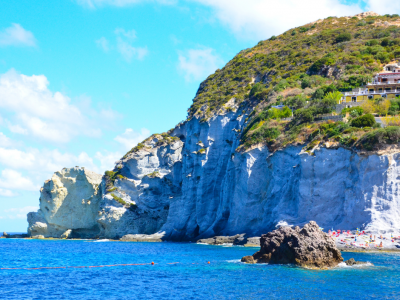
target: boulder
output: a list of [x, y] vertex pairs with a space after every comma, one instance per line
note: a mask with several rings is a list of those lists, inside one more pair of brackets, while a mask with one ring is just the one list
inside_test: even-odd
[[149, 235], [141, 234], [128, 234], [119, 239], [120, 241], [137, 242], [162, 242], [162, 235], [158, 234]]
[[318, 268], [334, 267], [344, 260], [343, 259], [332, 238], [321, 230], [315, 221], [311, 221], [302, 228], [297, 227], [293, 228], [289, 227], [283, 227], [263, 235], [260, 240], [261, 249], [252, 256], [247, 256], [242, 258], [242, 262], [249, 263], [289, 264], [299, 265], [303, 267]]
[[69, 238], [72, 232], [72, 230], [70, 229], [66, 230], [60, 237], [60, 238], [65, 239]]
[[197, 240], [197, 244], [198, 243], [213, 245], [232, 244], [234, 244], [235, 240], [239, 241], [243, 241], [244, 239], [244, 235], [246, 234], [237, 234], [239, 235], [231, 236], [217, 236], [210, 238], [205, 239], [201, 239]]
[[260, 237], [251, 237], [247, 238], [247, 237], [241, 235], [234, 240], [233, 245], [241, 245], [247, 247], [255, 247], [260, 246]]
[[363, 265], [367, 264], [367, 262], [355, 261], [354, 258], [350, 258], [349, 260], [343, 262], [348, 266], [359, 265]]
[[35, 235], [31, 237], [34, 239], [44, 239], [46, 238], [42, 235]]

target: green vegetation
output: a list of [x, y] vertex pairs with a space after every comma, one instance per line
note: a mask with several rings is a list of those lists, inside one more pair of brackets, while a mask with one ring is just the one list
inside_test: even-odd
[[363, 108], [361, 107], [349, 107], [351, 108], [346, 108], [342, 109], [342, 113], [341, 111], [342, 116], [346, 116], [347, 111], [351, 117], [355, 118], [362, 115], [363, 113]]
[[[254, 47], [242, 51], [223, 68], [218, 70], [207, 78], [200, 86], [189, 112], [189, 117], [199, 115], [205, 120], [217, 112], [228, 101], [234, 96], [236, 103], [251, 101], [273, 103], [276, 99], [276, 93], [281, 93], [286, 100], [292, 89], [299, 89], [308, 97], [317, 89], [325, 85], [342, 92], [365, 84], [376, 72], [380, 71], [382, 64], [400, 57], [400, 28], [396, 26], [376, 26], [385, 22], [398, 21], [398, 17], [380, 16], [382, 17], [368, 17], [361, 20], [354, 18], [329, 18], [309, 26], [303, 26], [261, 42]], [[200, 110], [203, 105], [207, 108]], [[254, 79], [259, 82], [254, 84]]]
[[150, 177], [148, 178], [152, 178], [159, 177], [160, 174], [159, 171], [154, 171], [146, 176]]
[[178, 137], [172, 136], [167, 133], [162, 133], [160, 134], [154, 134], [149, 137], [130, 150], [130, 151], [126, 153], [123, 159], [127, 158], [129, 154], [138, 152], [138, 151], [146, 148], [146, 142], [147, 142], [155, 138], [159, 139], [155, 146], [162, 146], [169, 145], [172, 143], [180, 140]]
[[115, 201], [116, 201], [125, 206], [126, 205], [128, 204], [121, 198], [112, 193], [111, 195]]
[[197, 153], [200, 154], [205, 154], [206, 153], [206, 149], [202, 148], [198, 150]]
[[400, 142], [400, 127], [396, 126], [390, 126], [385, 128], [375, 130], [364, 135], [360, 140], [357, 146], [359, 148], [371, 151], [375, 149], [380, 146], [378, 145], [385, 144], [396, 144]]
[[374, 116], [370, 114], [365, 114], [365, 115], [357, 117], [351, 121], [351, 126], [360, 128], [365, 127], [373, 127], [376, 123]]

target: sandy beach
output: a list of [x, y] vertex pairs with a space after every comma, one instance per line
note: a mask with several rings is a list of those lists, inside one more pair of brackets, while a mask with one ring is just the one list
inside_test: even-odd
[[400, 252], [400, 233], [398, 232], [379, 234], [363, 231], [358, 232], [356, 231], [342, 231], [339, 233], [336, 231], [328, 233], [335, 242], [338, 248], [342, 251], [362, 252], [371, 251], [375, 252], [377, 251]]

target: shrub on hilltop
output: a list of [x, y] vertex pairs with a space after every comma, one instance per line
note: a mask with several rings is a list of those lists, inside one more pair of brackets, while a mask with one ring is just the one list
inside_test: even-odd
[[370, 114], [366, 114], [362, 116], [356, 118], [351, 121], [351, 126], [360, 128], [365, 127], [373, 127], [376, 123], [374, 116]]

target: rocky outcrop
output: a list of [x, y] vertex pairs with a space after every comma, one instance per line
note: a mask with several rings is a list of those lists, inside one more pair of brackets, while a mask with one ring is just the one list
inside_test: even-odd
[[230, 244], [234, 244], [234, 242], [240, 238], [241, 239], [243, 239], [244, 234], [237, 234], [239, 235], [231, 236], [217, 236], [210, 238], [204, 239], [200, 239], [196, 242], [202, 244], [217, 245]]
[[117, 162], [115, 172], [119, 174], [113, 182], [107, 182], [103, 178], [103, 197], [100, 207], [98, 221], [101, 231], [101, 236], [109, 238], [119, 238], [127, 234], [152, 234], [158, 232], [166, 222], [169, 214], [170, 202], [175, 201], [181, 197], [182, 171], [181, 167], [183, 142], [178, 138], [165, 135], [154, 135], [144, 142], [142, 148], [133, 151]]
[[36, 212], [32, 212], [28, 214], [28, 221], [29, 225], [28, 232], [30, 236], [59, 237], [80, 237], [85, 238], [98, 236], [100, 230], [97, 222], [101, 193], [99, 187], [102, 176], [82, 168], [75, 167], [69, 169], [65, 168], [59, 172], [54, 173], [51, 179], [46, 181], [40, 191], [40, 209]]
[[[247, 110], [240, 111], [215, 116], [205, 123], [195, 118], [176, 127], [170, 134], [177, 138], [173, 140], [157, 135], [146, 140], [142, 148], [132, 152], [116, 163], [114, 186], [108, 186], [104, 177], [100, 187], [102, 196], [90, 183], [83, 197], [76, 193], [75, 207], [70, 209], [64, 204], [57, 208], [63, 186], [58, 188], [58, 183], [64, 180], [57, 179], [46, 183], [41, 194], [41, 208], [38, 213], [28, 214], [30, 232], [47, 236], [61, 236], [68, 228], [77, 233], [78, 228], [96, 228], [100, 237], [117, 239], [128, 234], [160, 234], [163, 240], [190, 241], [219, 236], [232, 236], [245, 233], [247, 237], [255, 237], [285, 225], [301, 226], [314, 219], [321, 227], [354, 230], [358, 227], [370, 232], [400, 229], [400, 152], [390, 151], [377, 154], [363, 154], [342, 148], [317, 148], [312, 155], [303, 151], [303, 146], [289, 146], [273, 153], [262, 145], [241, 153], [235, 151], [239, 144], [240, 132], [246, 125]], [[74, 180], [65, 180], [67, 189], [76, 191]], [[71, 228], [67, 220], [72, 220], [70, 211], [74, 213], [77, 227]], [[96, 190], [92, 205], [82, 204], [82, 199], [89, 199]], [[66, 178], [78, 178], [73, 176], [65, 174]]]
[[162, 242], [162, 236], [157, 234], [153, 235], [135, 234], [128, 234], [119, 239], [120, 241], [135, 242]]
[[260, 237], [248, 237], [250, 238], [245, 237], [245, 234], [238, 234], [234, 236], [216, 236], [211, 238], [201, 239], [197, 240], [197, 243], [203, 244], [216, 245], [233, 244], [232, 245], [251, 247], [260, 246]]
[[286, 264], [292, 264], [304, 267], [320, 268], [333, 267], [339, 264], [343, 259], [332, 238], [322, 231], [314, 221], [311, 221], [301, 229], [298, 227], [293, 228], [285, 226], [266, 234], [262, 235], [260, 242], [261, 246], [260, 251], [256, 252], [253, 256], [247, 256], [242, 258], [242, 262], [251, 263]]
[[366, 264], [372, 265], [372, 264], [367, 262], [355, 261], [354, 258], [350, 258], [349, 260], [343, 262], [348, 266], [361, 265], [368, 265]]

